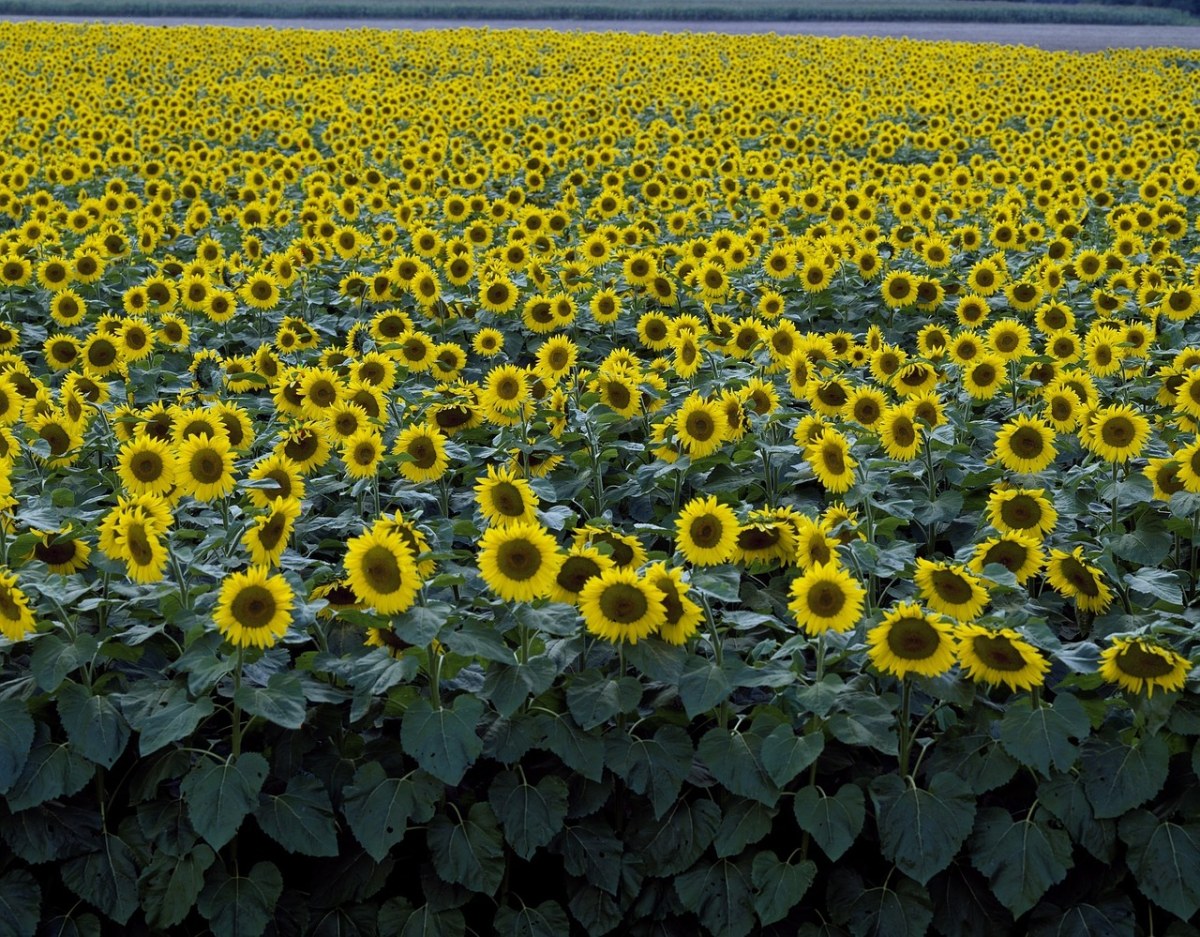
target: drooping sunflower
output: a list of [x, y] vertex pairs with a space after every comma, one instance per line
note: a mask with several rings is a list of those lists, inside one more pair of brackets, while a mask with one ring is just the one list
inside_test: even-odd
[[676, 417], [676, 431], [679, 444], [692, 459], [699, 459], [711, 454], [720, 448], [725, 439], [727, 426], [726, 416], [719, 403], [708, 401], [693, 393], [685, 400]]
[[715, 496], [695, 497], [683, 507], [676, 522], [677, 540], [678, 549], [689, 563], [700, 566], [716, 565], [728, 561], [734, 549], [739, 527], [737, 516], [731, 507], [718, 502]]
[[350, 585], [357, 597], [366, 605], [385, 615], [398, 614], [412, 606], [420, 588], [421, 580], [411, 548], [398, 533], [374, 528], [348, 540], [344, 563]]
[[505, 526], [518, 523], [535, 523], [539, 500], [526, 479], [520, 477], [516, 471], [507, 466], [498, 467], [489, 463], [486, 475], [479, 478], [474, 488], [480, 511], [489, 523], [498, 526]]
[[72, 534], [72, 530], [69, 526], [59, 531], [33, 531], [38, 537], [28, 558], [45, 563], [52, 572], [64, 575], [70, 575], [87, 567], [92, 549], [86, 542]]
[[166, 495], [175, 484], [176, 458], [172, 448], [165, 443], [148, 436], [140, 436], [132, 439], [122, 445], [118, 453], [117, 466], [118, 474], [125, 489], [133, 494], [149, 493]]
[[271, 503], [268, 513], [255, 518], [251, 526], [247, 528], [242, 537], [242, 544], [251, 553], [251, 561], [254, 566], [270, 567], [277, 566], [291, 536], [295, 522], [301, 514], [301, 503], [294, 499], [277, 498]]
[[1007, 628], [992, 629], [972, 624], [959, 624], [955, 630], [958, 659], [965, 675], [975, 681], [994, 685], [1003, 683], [1014, 691], [1023, 689], [1030, 690], [1041, 686], [1049, 669], [1049, 664], [1042, 652], [1027, 641], [1017, 631]]
[[988, 601], [988, 594], [978, 579], [963, 566], [944, 561], [931, 561], [922, 557], [917, 559], [913, 578], [925, 603], [934, 610], [962, 621], [972, 621], [981, 614]]
[[859, 583], [849, 572], [833, 564], [813, 566], [792, 582], [790, 590], [791, 601], [788, 606], [800, 627], [812, 637], [828, 631], [843, 632], [852, 629], [860, 619], [866, 592]]
[[997, 434], [995, 442], [995, 458], [1009, 471], [1031, 474], [1043, 471], [1053, 462], [1057, 454], [1054, 444], [1055, 432], [1040, 420], [1019, 413], [1015, 418], [1004, 425]]
[[0, 634], [10, 641], [18, 642], [36, 630], [35, 620], [26, 596], [18, 586], [16, 573], [0, 572]]
[[682, 646], [698, 629], [704, 618], [703, 609], [688, 597], [688, 586], [683, 579], [683, 571], [678, 568], [668, 568], [664, 563], [656, 563], [646, 569], [645, 580], [662, 591], [665, 616], [657, 631], [658, 636], [668, 643]]
[[1116, 637], [1110, 647], [1101, 652], [1099, 674], [1107, 681], [1135, 694], [1145, 693], [1151, 697], [1157, 687], [1169, 693], [1182, 690], [1192, 665], [1189, 659], [1149, 638], [1141, 637]]
[[1130, 405], [1113, 405], [1096, 410], [1089, 424], [1080, 431], [1080, 440], [1090, 451], [1109, 462], [1123, 463], [1140, 455], [1150, 435], [1149, 421]]
[[191, 496], [200, 501], [211, 501], [229, 494], [235, 488], [236, 480], [232, 451], [229, 443], [223, 433], [213, 437], [203, 434], [187, 438], [179, 445], [176, 463], [176, 481], [183, 493]]
[[988, 520], [991, 525], [1003, 533], [1023, 534], [1040, 540], [1056, 527], [1058, 515], [1051, 501], [1045, 495], [1045, 489], [1028, 489], [1001, 487], [991, 493], [988, 498], [987, 509]]
[[284, 635], [292, 620], [291, 610], [294, 597], [291, 587], [281, 575], [272, 575], [262, 567], [252, 567], [248, 570], [229, 575], [222, 582], [213, 618], [222, 636], [237, 647], [269, 648], [277, 644]]
[[867, 634], [868, 656], [878, 670], [902, 679], [911, 674], [930, 677], [940, 676], [950, 670], [955, 662], [953, 627], [944, 619], [926, 611], [917, 603], [900, 603], [889, 610], [879, 625]]
[[506, 601], [530, 601], [548, 596], [565, 558], [557, 552], [557, 545], [552, 535], [538, 524], [522, 521], [502, 526], [490, 526], [481, 537], [478, 564], [481, 576], [492, 591]]
[[658, 587], [632, 570], [613, 567], [592, 578], [584, 585], [579, 598], [579, 607], [588, 632], [614, 643], [623, 642], [634, 644], [647, 637], [663, 623], [666, 617], [665, 596]]
[[1024, 534], [1007, 533], [997, 537], [988, 539], [977, 545], [968, 566], [973, 571], [982, 575], [985, 567], [990, 564], [997, 564], [1009, 570], [1014, 576], [1018, 584], [1023, 584], [1032, 576], [1041, 570], [1045, 562], [1045, 555], [1038, 540]]
[[1084, 611], [1101, 613], [1107, 609], [1113, 600], [1112, 590], [1105, 581], [1101, 570], [1087, 563], [1084, 558], [1082, 546], [1078, 546], [1070, 553], [1056, 549], [1052, 550], [1047, 564], [1046, 577], [1051, 587], [1065, 597], [1073, 599], [1077, 607]]
[[857, 463], [851, 454], [849, 441], [836, 429], [827, 429], [816, 442], [809, 444], [804, 451], [804, 457], [820, 483], [827, 491], [837, 494], [845, 492], [853, 485], [854, 473]]

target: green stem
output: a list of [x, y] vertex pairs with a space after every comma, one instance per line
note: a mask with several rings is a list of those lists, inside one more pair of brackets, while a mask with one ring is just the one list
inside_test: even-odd
[[431, 642], [427, 650], [429, 665], [430, 687], [430, 702], [434, 709], [439, 711], [443, 708], [440, 693], [440, 674], [442, 662], [441, 655]]
[[912, 738], [910, 730], [912, 683], [906, 676], [902, 681], [902, 699], [900, 712], [898, 718], [899, 742], [899, 768], [901, 777], [907, 777], [909, 773], [910, 758]]
[[1115, 536], [1117, 531], [1117, 526], [1119, 521], [1118, 514], [1118, 463], [1114, 461], [1111, 468], [1112, 472], [1111, 511], [1110, 533]]
[[231, 745], [232, 755], [235, 760], [240, 754], [242, 742], [242, 713], [240, 703], [238, 699], [241, 686], [245, 647], [239, 646], [237, 652], [237, 660], [233, 675], [234, 694], [232, 718]]

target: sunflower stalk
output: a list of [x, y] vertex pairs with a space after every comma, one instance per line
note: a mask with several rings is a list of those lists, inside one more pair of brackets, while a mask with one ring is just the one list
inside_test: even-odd
[[430, 685], [430, 702], [435, 711], [439, 711], [443, 709], [440, 692], [440, 675], [442, 663], [442, 658], [432, 641], [427, 648]]
[[912, 684], [910, 679], [906, 675], [902, 681], [902, 695], [901, 706], [898, 716], [899, 750], [899, 770], [901, 777], [908, 777], [913, 736], [911, 732], [911, 706]]
[[236, 665], [233, 672], [233, 686], [234, 690], [231, 731], [231, 749], [233, 759], [237, 759], [241, 752], [242, 740], [242, 712], [239, 700], [239, 693], [241, 688], [245, 649], [243, 645], [238, 645]]

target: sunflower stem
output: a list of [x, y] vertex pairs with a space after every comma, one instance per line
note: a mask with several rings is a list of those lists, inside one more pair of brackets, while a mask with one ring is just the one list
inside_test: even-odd
[[1118, 513], [1118, 464], [1115, 460], [1111, 465], [1112, 475], [1111, 506], [1111, 513], [1110, 534], [1116, 535], [1119, 520]]
[[436, 649], [432, 641], [427, 649], [429, 664], [430, 690], [430, 702], [435, 711], [443, 710], [440, 693], [440, 674], [442, 662], [441, 655]]
[[911, 716], [911, 703], [912, 685], [910, 680], [906, 675], [902, 681], [902, 696], [901, 707], [898, 718], [899, 742], [899, 769], [901, 777], [908, 777], [909, 771], [912, 738], [910, 722]]
[[1040, 688], [1035, 686], [1030, 689], [1031, 708], [1036, 709], [1042, 709], [1042, 700]]
[[235, 760], [241, 754], [242, 735], [242, 712], [239, 700], [239, 693], [241, 687], [245, 648], [239, 645], [237, 652], [237, 660], [233, 675], [233, 683], [234, 689], [231, 736], [231, 744], [232, 756]]

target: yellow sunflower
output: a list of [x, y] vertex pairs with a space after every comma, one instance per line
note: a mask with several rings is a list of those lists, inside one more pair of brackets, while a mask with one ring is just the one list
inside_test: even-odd
[[878, 670], [902, 679], [911, 674], [930, 677], [936, 677], [948, 672], [955, 663], [954, 636], [952, 626], [939, 616], [927, 612], [915, 603], [901, 603], [890, 609], [881, 622], [867, 634], [868, 656]]
[[292, 620], [291, 609], [294, 597], [291, 587], [281, 575], [272, 575], [260, 566], [227, 576], [222, 583], [213, 617], [222, 636], [237, 647], [269, 648], [277, 644], [284, 635]]
[[1151, 697], [1156, 687], [1168, 692], [1183, 690], [1187, 675], [1191, 669], [1191, 661], [1173, 650], [1145, 637], [1119, 637], [1113, 639], [1113, 644], [1100, 654], [1099, 674], [1107, 681], [1136, 694], [1145, 693]]
[[982, 576], [985, 567], [990, 564], [997, 564], [1009, 570], [1019, 584], [1023, 584], [1032, 576], [1039, 572], [1045, 563], [1045, 555], [1038, 540], [1024, 534], [1014, 533], [1007, 533], [997, 537], [988, 539], [976, 546], [972, 558], [968, 564], [968, 568]]
[[508, 525], [488, 527], [481, 538], [478, 564], [481, 576], [492, 591], [506, 601], [529, 601], [549, 595], [565, 558], [557, 552], [557, 545], [553, 537], [540, 525], [524, 521], [519, 521]]
[[678, 568], [668, 568], [664, 563], [656, 563], [646, 569], [645, 580], [662, 591], [665, 616], [657, 631], [658, 636], [669, 644], [682, 645], [695, 634], [704, 618], [703, 609], [687, 596], [688, 587], [683, 578], [683, 571]]
[[1096, 410], [1089, 424], [1080, 431], [1080, 440], [1090, 451], [1109, 462], [1123, 463], [1140, 455], [1150, 435], [1150, 422], [1130, 405], [1113, 405]]
[[277, 498], [271, 503], [268, 513], [255, 518], [251, 526], [247, 528], [242, 537], [242, 544], [250, 552], [252, 564], [256, 566], [271, 567], [278, 564], [291, 536], [295, 522], [301, 514], [301, 503], [294, 499]]
[[535, 523], [539, 500], [526, 479], [520, 477], [516, 471], [508, 466], [497, 467], [489, 463], [486, 475], [478, 479], [474, 488], [480, 511], [488, 522], [497, 526], [505, 526], [520, 523]]
[[29, 607], [28, 600], [17, 584], [17, 576], [9, 572], [0, 572], [0, 632], [7, 640], [15, 642], [20, 641], [36, 630], [34, 616]]
[[701, 566], [717, 565], [727, 561], [735, 548], [739, 525], [736, 514], [729, 506], [719, 503], [714, 496], [693, 498], [681, 511], [676, 522], [677, 542], [678, 549], [689, 563]]
[[1051, 587], [1064, 596], [1073, 599], [1077, 607], [1085, 611], [1100, 613], [1106, 610], [1113, 600], [1113, 592], [1105, 581], [1101, 570], [1085, 562], [1082, 546], [1078, 546], [1070, 553], [1056, 549], [1052, 550], [1047, 566], [1046, 576]]
[[853, 484], [855, 470], [857, 463], [850, 453], [850, 442], [836, 429], [829, 429], [824, 432], [819, 439], [807, 446], [804, 451], [804, 457], [812, 469], [817, 479], [827, 491], [838, 494], [848, 491]]
[[81, 539], [72, 535], [70, 526], [60, 531], [33, 531], [38, 537], [28, 558], [45, 563], [52, 572], [64, 575], [70, 575], [87, 567], [92, 548]]
[[665, 594], [657, 587], [631, 570], [613, 567], [588, 580], [580, 593], [579, 606], [588, 632], [613, 643], [622, 642], [634, 644], [650, 635], [666, 620]]
[[995, 458], [1009, 471], [1031, 474], [1043, 471], [1053, 462], [1057, 454], [1054, 444], [1055, 432], [1040, 420], [1020, 414], [1001, 428], [995, 440]]
[[880, 441], [884, 448], [888, 457], [900, 461], [910, 461], [918, 455], [921, 449], [921, 440], [922, 428], [916, 423], [910, 407], [906, 405], [898, 405], [887, 408], [879, 422]]
[[133, 494], [147, 493], [165, 495], [175, 486], [176, 462], [175, 455], [170, 446], [163, 442], [147, 436], [133, 438], [120, 447], [117, 463], [118, 474], [125, 489]]
[[1000, 532], [1021, 534], [1040, 539], [1055, 528], [1058, 515], [1050, 499], [1045, 496], [1045, 489], [1028, 489], [1001, 487], [989, 494], [987, 505], [988, 522]]
[[922, 557], [917, 559], [913, 578], [926, 604], [936, 611], [963, 621], [971, 621], [981, 614], [988, 601], [988, 594], [977, 578], [964, 567], [944, 561], [931, 561]]
[[228, 441], [223, 433], [213, 437], [203, 434], [190, 437], [179, 444], [176, 463], [176, 480], [184, 494], [190, 495], [200, 501], [211, 501], [229, 494], [234, 489], [236, 482], [232, 452]]
[[407, 610], [415, 601], [421, 584], [421, 580], [411, 548], [399, 534], [393, 531], [373, 529], [348, 540], [344, 563], [350, 585], [357, 597], [366, 605], [385, 615], [397, 614]]
[[585, 544], [580, 544], [571, 548], [565, 556], [552, 584], [549, 597], [554, 601], [566, 604], [577, 604], [584, 585], [591, 579], [615, 565], [611, 557], [601, 552], [597, 547]]
[[1027, 641], [1017, 632], [1008, 628], [990, 629], [979, 625], [963, 624], [955, 629], [958, 659], [965, 675], [975, 681], [994, 685], [1003, 683], [1012, 690], [1033, 689], [1041, 686], [1049, 669], [1049, 663], [1041, 652]]
[[845, 570], [832, 563], [810, 568], [792, 582], [790, 590], [791, 601], [788, 606], [800, 627], [812, 637], [828, 631], [843, 632], [852, 629], [860, 619], [866, 593], [858, 581]]
[[727, 431], [727, 419], [723, 408], [716, 402], [707, 401], [698, 395], [692, 393], [685, 401], [676, 416], [676, 433], [679, 444], [686, 454], [693, 459], [699, 459], [711, 454], [720, 448], [725, 439]]

